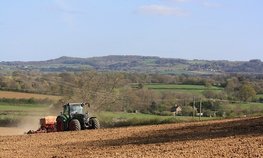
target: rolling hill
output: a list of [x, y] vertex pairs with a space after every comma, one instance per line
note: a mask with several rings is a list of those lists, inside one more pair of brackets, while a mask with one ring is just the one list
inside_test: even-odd
[[21, 62], [23, 61], [6, 62], [4, 61], [0, 62], [0, 68], [1, 72], [21, 70], [25, 70], [29, 71], [31, 70], [45, 72], [73, 72], [81, 71], [89, 69], [93, 69], [99, 71], [114, 71], [129, 72], [150, 73], [173, 74], [209, 74], [232, 73], [248, 73], [263, 74], [263, 62], [257, 59], [248, 61], [232, 61], [220, 60], [216, 61], [202, 60], [190, 60], [170, 58], [165, 58], [146, 56], [130, 56], [110, 55], [112, 56], [97, 57], [85, 58], [67, 57], [65, 56], [55, 59], [43, 61], [37, 61]]

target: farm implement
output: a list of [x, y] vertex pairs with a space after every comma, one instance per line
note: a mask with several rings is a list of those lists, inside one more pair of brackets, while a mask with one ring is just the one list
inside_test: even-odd
[[58, 131], [56, 129], [56, 116], [46, 116], [48, 117], [41, 118], [39, 122], [40, 124], [40, 125], [39, 129], [35, 131], [34, 130], [30, 130], [26, 133], [29, 134], [44, 133], [54, 132]]
[[46, 133], [52, 132], [71, 131], [75, 131], [89, 129], [96, 129], [100, 128], [100, 126], [99, 122], [96, 117], [90, 117], [89, 114], [84, 112], [84, 108], [85, 104], [83, 103], [68, 103], [63, 106], [63, 112], [58, 116], [48, 116], [40, 119], [40, 127], [37, 131], [32, 130], [28, 131], [27, 134]]

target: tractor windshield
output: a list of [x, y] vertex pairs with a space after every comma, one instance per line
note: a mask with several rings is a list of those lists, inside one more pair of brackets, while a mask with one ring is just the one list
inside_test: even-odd
[[74, 105], [70, 106], [70, 113], [73, 114], [77, 114], [75, 113], [79, 114], [83, 114], [83, 107], [80, 105]]

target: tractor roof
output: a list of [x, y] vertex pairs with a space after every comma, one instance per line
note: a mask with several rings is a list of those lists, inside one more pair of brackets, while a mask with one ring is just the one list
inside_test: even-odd
[[67, 105], [72, 106], [77, 106], [81, 105], [84, 106], [86, 104], [82, 103], [69, 103], [67, 104], [63, 105], [65, 106]]

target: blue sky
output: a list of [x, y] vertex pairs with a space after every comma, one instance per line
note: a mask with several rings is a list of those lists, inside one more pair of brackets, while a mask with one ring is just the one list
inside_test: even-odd
[[43, 60], [55, 58], [62, 56], [87, 57], [111, 55], [139, 55], [189, 59], [230, 60], [242, 60], [259, 59], [263, 60], [263, 0], [73, 0], [2, 0], [0, 3], [0, 61], [8, 61], [21, 60], [25, 61], [34, 60]]

